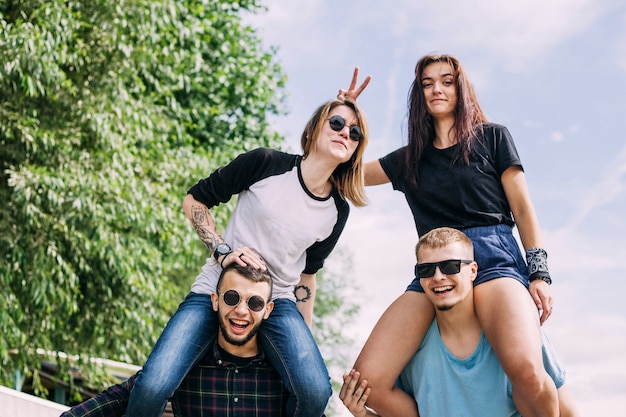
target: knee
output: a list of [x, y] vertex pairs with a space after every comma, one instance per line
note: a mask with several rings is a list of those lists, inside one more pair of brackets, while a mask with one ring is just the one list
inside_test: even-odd
[[158, 403], [168, 399], [172, 394], [174, 390], [172, 387], [173, 382], [166, 378], [154, 378], [144, 374], [136, 379], [132, 390], [131, 395], [137, 400], [147, 404]]
[[318, 380], [316, 384], [309, 380], [308, 383], [298, 389], [296, 386], [295, 398], [296, 398], [299, 410], [306, 410], [307, 414], [311, 411], [311, 415], [322, 415], [332, 394], [332, 387], [329, 380], [324, 381]]
[[318, 379], [316, 380], [309, 380], [302, 388], [306, 393], [303, 397], [315, 398], [317, 403], [324, 403], [324, 407], [332, 394], [332, 387], [330, 383], [329, 379]]

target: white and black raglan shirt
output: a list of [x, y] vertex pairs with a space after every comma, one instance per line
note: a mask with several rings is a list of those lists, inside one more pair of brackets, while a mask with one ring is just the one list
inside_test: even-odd
[[[325, 260], [335, 246], [343, 230], [349, 214], [349, 205], [334, 188], [329, 197], [321, 198], [314, 195], [307, 189], [302, 179], [300, 167], [302, 156], [265, 148], [259, 148], [240, 155], [229, 164], [218, 169], [207, 178], [201, 180], [188, 191], [196, 200], [203, 203], [210, 209], [231, 199], [234, 194], [238, 196], [237, 203], [222, 238], [234, 249], [246, 246], [260, 254], [266, 263], [274, 283], [273, 298], [287, 298], [295, 301], [293, 290], [300, 280], [300, 273], [315, 274], [323, 265]], [[195, 293], [210, 294], [215, 291], [221, 268], [212, 256], [206, 262], [191, 289]]]

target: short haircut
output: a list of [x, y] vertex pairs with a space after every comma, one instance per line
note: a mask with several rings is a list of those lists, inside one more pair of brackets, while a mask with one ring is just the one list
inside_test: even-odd
[[459, 242], [473, 254], [473, 244], [469, 237], [461, 231], [453, 228], [445, 227], [437, 228], [430, 231], [421, 237], [418, 242], [415, 249], [416, 259], [418, 259], [419, 250], [423, 247], [431, 248], [435, 249], [444, 247], [454, 242]]
[[228, 265], [224, 268], [220, 274], [216, 288], [219, 293], [219, 291], [223, 281], [223, 277], [229, 272], [233, 271], [246, 278], [253, 282], [260, 283], [265, 282], [269, 284], [270, 290], [269, 299], [271, 299], [273, 288], [273, 282], [268, 270], [262, 270], [252, 267], [248, 265], [242, 266], [235, 262]]

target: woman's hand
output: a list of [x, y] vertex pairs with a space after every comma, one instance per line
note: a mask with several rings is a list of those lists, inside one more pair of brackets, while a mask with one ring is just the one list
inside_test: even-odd
[[266, 265], [264, 260], [254, 251], [247, 247], [241, 247], [234, 250], [223, 258], [221, 262], [223, 267], [236, 262], [238, 264], [243, 267], [248, 265], [254, 268], [262, 271], [266, 270]]
[[356, 86], [358, 81], [359, 67], [355, 67], [352, 79], [350, 86], [348, 90], [340, 89], [337, 97], [344, 97], [352, 99], [356, 101], [359, 96], [368, 85], [372, 78], [371, 75], [368, 75], [360, 86], [357, 89]]
[[530, 284], [529, 291], [537, 307], [542, 313], [540, 319], [540, 323], [542, 326], [552, 313], [553, 307], [553, 300], [550, 287], [547, 283], [540, 279], [535, 279]]

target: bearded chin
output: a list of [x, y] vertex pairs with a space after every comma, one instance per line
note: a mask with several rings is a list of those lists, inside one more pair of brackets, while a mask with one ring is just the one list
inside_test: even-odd
[[250, 330], [250, 332], [242, 339], [235, 339], [230, 336], [223, 321], [220, 319], [220, 329], [225, 341], [230, 344], [236, 346], [242, 346], [249, 342], [257, 333], [260, 326], [260, 323]]

